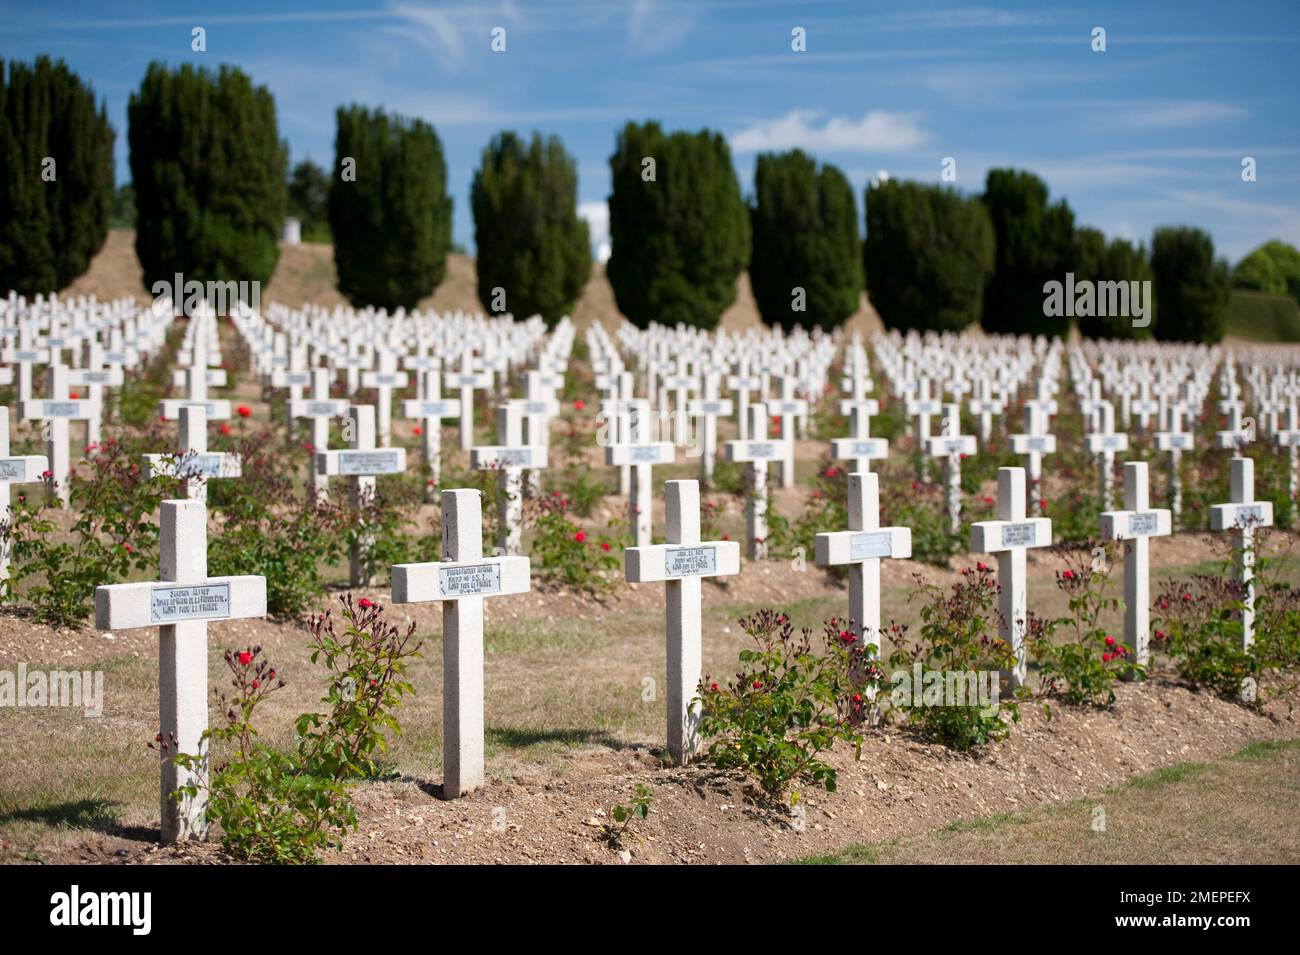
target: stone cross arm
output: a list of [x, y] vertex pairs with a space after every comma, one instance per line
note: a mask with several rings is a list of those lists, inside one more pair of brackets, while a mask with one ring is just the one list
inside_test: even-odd
[[97, 629], [108, 631], [162, 626], [189, 620], [212, 620], [262, 617], [266, 615], [266, 577], [247, 575], [209, 578], [197, 583], [149, 582], [101, 585], [95, 591], [95, 624]]
[[886, 459], [889, 455], [889, 445], [887, 440], [882, 438], [849, 438], [832, 438], [832, 457], [836, 459], [862, 458], [873, 459]]
[[361, 449], [318, 451], [315, 455], [316, 474], [329, 476], [370, 476], [384, 474], [402, 473], [406, 467], [406, 451], [402, 448], [384, 448], [380, 449]]
[[971, 548], [974, 552], [989, 554], [1020, 548], [1034, 548], [1051, 546], [1052, 540], [1051, 518], [1029, 518], [1023, 520], [1011, 521], [1001, 520], [978, 522], [971, 525]]
[[548, 467], [548, 448], [540, 445], [522, 445], [513, 447], [503, 446], [479, 446], [471, 448], [470, 459], [471, 468], [477, 470], [496, 470], [509, 468], [532, 469], [540, 469]]
[[1167, 509], [1149, 509], [1140, 511], [1128, 510], [1104, 512], [1100, 514], [1100, 527], [1102, 538], [1110, 540], [1128, 540], [1141, 537], [1166, 536], [1171, 535], [1172, 525], [1171, 511]]
[[435, 400], [410, 399], [402, 401], [402, 416], [408, 418], [433, 418], [458, 417], [461, 412], [461, 403], [459, 399], [441, 399]]
[[1235, 528], [1269, 527], [1273, 525], [1273, 503], [1266, 501], [1256, 501], [1247, 503], [1233, 503], [1210, 505], [1210, 529], [1214, 531], [1231, 530]]
[[504, 556], [463, 562], [442, 562], [393, 565], [391, 569], [392, 600], [396, 603], [408, 603], [453, 600], [474, 596], [498, 596], [529, 592], [530, 586], [530, 558], [523, 556]]
[[45, 473], [50, 469], [47, 456], [42, 455], [0, 456], [0, 481], [16, 483], [32, 483], [42, 481]]
[[295, 399], [288, 402], [288, 409], [290, 417], [297, 418], [312, 418], [321, 417], [325, 418], [340, 417], [346, 417], [351, 403], [345, 399]]
[[675, 462], [675, 446], [670, 442], [652, 442], [644, 444], [619, 444], [606, 446], [606, 465], [626, 465], [665, 464]]
[[100, 414], [100, 402], [88, 399], [30, 399], [19, 402], [20, 420], [52, 420], [56, 419], [87, 420]]
[[239, 455], [225, 452], [210, 452], [188, 453], [173, 452], [168, 454], [143, 454], [147, 464], [147, 472], [149, 476], [159, 475], [169, 477], [194, 477], [208, 479], [239, 478], [242, 474], [242, 463]]
[[941, 436], [930, 438], [928, 444], [928, 453], [932, 456], [966, 455], [971, 456], [977, 452], [975, 436]]
[[885, 558], [906, 559], [912, 556], [911, 529], [907, 527], [887, 527], [873, 530], [855, 531], [825, 532], [817, 534], [815, 538], [815, 563], [820, 566], [848, 564], [872, 558]]
[[1023, 455], [1032, 453], [1047, 454], [1056, 453], [1056, 436], [1049, 434], [1012, 434], [1010, 438], [1013, 453]]
[[205, 410], [206, 417], [209, 421], [230, 419], [231, 415], [231, 401], [222, 399], [216, 400], [205, 400], [179, 398], [177, 399], [164, 399], [159, 406], [160, 416], [166, 420], [172, 420], [178, 418], [181, 407], [189, 405], [202, 406]]
[[625, 577], [629, 582], [640, 583], [676, 580], [689, 577], [724, 576], [739, 574], [740, 565], [740, 545], [730, 540], [697, 544], [675, 544], [653, 545], [625, 549]]
[[727, 460], [735, 462], [751, 462], [778, 461], [786, 457], [788, 440], [760, 439], [758, 440], [734, 440], [725, 442], [725, 456]]

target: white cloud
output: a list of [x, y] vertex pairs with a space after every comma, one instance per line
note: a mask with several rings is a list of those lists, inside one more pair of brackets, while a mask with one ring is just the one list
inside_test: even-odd
[[628, 23], [628, 36], [636, 55], [646, 56], [665, 52], [677, 45], [694, 24], [694, 17], [683, 7], [666, 8], [655, 0], [633, 0]]
[[612, 248], [609, 231], [609, 215], [608, 206], [605, 201], [579, 203], [578, 215], [588, 222], [592, 252], [595, 259], [603, 264], [609, 259]]
[[1247, 115], [1247, 111], [1240, 107], [1225, 103], [1210, 101], [1188, 101], [1157, 104], [1133, 109], [1120, 115], [1120, 122], [1124, 125], [1134, 127], [1160, 127], [1165, 128], [1195, 126], [1241, 118]]
[[403, 3], [389, 4], [389, 13], [402, 21], [398, 26], [383, 27], [383, 31], [412, 40], [435, 56], [453, 62], [458, 62], [463, 59], [465, 51], [465, 41], [461, 30], [450, 13], [446, 10]]
[[756, 123], [730, 137], [731, 148], [738, 153], [801, 148], [816, 152], [846, 152], [869, 153], [902, 151], [916, 147], [927, 141], [928, 135], [918, 124], [918, 114], [873, 110], [856, 120], [832, 115], [821, 123], [822, 110], [794, 110], [781, 117]]

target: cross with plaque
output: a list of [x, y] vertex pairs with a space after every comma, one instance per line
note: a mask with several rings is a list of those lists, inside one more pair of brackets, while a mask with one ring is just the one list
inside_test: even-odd
[[1156, 432], [1154, 436], [1156, 450], [1167, 452], [1167, 488], [1172, 520], [1176, 526], [1180, 523], [1182, 506], [1182, 485], [1181, 458], [1184, 451], [1191, 451], [1194, 445], [1194, 436], [1192, 432], [1182, 430], [1182, 424], [1186, 413], [1184, 406], [1177, 402], [1170, 402], [1166, 407], [1165, 418], [1167, 430]]
[[[311, 371], [311, 398], [289, 400], [287, 408], [290, 419], [307, 419], [311, 421], [312, 453], [327, 450], [329, 442], [330, 419], [346, 417], [350, 404], [346, 399], [331, 399], [329, 395], [332, 372], [325, 368], [316, 368]], [[315, 495], [323, 501], [328, 493], [329, 477], [312, 467], [312, 477]]]
[[692, 703], [702, 674], [702, 631], [701, 578], [734, 575], [740, 572], [739, 544], [730, 541], [704, 542], [700, 541], [699, 484], [694, 480], [678, 480], [665, 482], [666, 520], [665, 544], [625, 549], [625, 578], [631, 583], [666, 582], [667, 695], [667, 745], [670, 756], [679, 766], [687, 763], [698, 745], [699, 709]]
[[979, 440], [986, 445], [990, 441], [992, 434], [992, 418], [1003, 414], [1004, 406], [1002, 401], [993, 397], [992, 390], [988, 379], [981, 376], [977, 381], [976, 386], [977, 396], [968, 400], [967, 409], [971, 415], [977, 415], [979, 419]]
[[522, 477], [524, 471], [548, 467], [548, 449], [541, 445], [525, 445], [522, 440], [522, 422], [519, 409], [507, 402], [497, 408], [497, 436], [500, 444], [493, 446], [479, 446], [471, 449], [471, 469], [499, 471], [500, 491], [500, 546], [505, 554], [517, 554], [521, 548], [523, 496]]
[[1113, 476], [1115, 452], [1128, 450], [1128, 435], [1121, 432], [1116, 432], [1114, 426], [1114, 409], [1111, 402], [1104, 400], [1098, 400], [1096, 410], [1097, 429], [1086, 435], [1087, 450], [1098, 458], [1099, 497], [1103, 511], [1111, 510], [1113, 505]]
[[[376, 476], [383, 474], [397, 474], [405, 471], [406, 451], [402, 448], [376, 448], [376, 418], [374, 405], [354, 405], [349, 407], [346, 428], [351, 434], [351, 448], [346, 450], [317, 450], [315, 454], [316, 474], [323, 476], [346, 476], [351, 478], [350, 497], [353, 507], [360, 507], [374, 497], [376, 490]], [[350, 554], [350, 582], [352, 586], [361, 586], [369, 582], [369, 569], [365, 566], [364, 557], [369, 548], [371, 538], [362, 533], [353, 543]]]
[[408, 386], [408, 372], [397, 370], [396, 356], [387, 351], [380, 351], [378, 355], [379, 361], [379, 370], [362, 372], [361, 381], [363, 387], [374, 389], [377, 395], [377, 440], [380, 447], [388, 447], [391, 443], [392, 398], [394, 390], [399, 390]]
[[1171, 512], [1166, 509], [1150, 509], [1148, 466], [1146, 462], [1125, 462], [1124, 467], [1124, 510], [1103, 512], [1100, 516], [1101, 537], [1107, 540], [1125, 541], [1125, 642], [1133, 655], [1133, 662], [1145, 667], [1149, 661], [1150, 602], [1149, 571], [1150, 562], [1149, 541], [1151, 537], [1169, 535], [1172, 530]]
[[1289, 461], [1288, 466], [1288, 489], [1289, 497], [1294, 500], [1300, 492], [1300, 419], [1296, 396], [1291, 396], [1285, 405], [1282, 426], [1273, 432], [1273, 440], [1277, 447], [1286, 449]]
[[460, 450], [468, 451], [474, 446], [474, 391], [479, 390], [489, 390], [493, 384], [493, 375], [489, 372], [474, 372], [475, 361], [472, 348], [467, 348], [462, 351], [458, 371], [449, 377], [448, 386], [460, 389]]
[[240, 455], [232, 453], [208, 451], [206, 414], [203, 405], [181, 406], [178, 436], [178, 452], [174, 454], [146, 454], [146, 471], [149, 476], [160, 475], [179, 479], [184, 486], [186, 498], [206, 501], [207, 481], [214, 479], [238, 478], [242, 475]]
[[484, 784], [484, 649], [483, 598], [523, 593], [530, 591], [530, 559], [525, 556], [483, 557], [481, 492], [468, 488], [442, 491], [443, 558], [441, 562], [394, 565], [391, 569], [392, 600], [397, 604], [436, 601], [443, 603], [443, 799], [459, 798]]
[[72, 470], [70, 448], [71, 437], [70, 422], [74, 420], [88, 421], [101, 415], [99, 403], [88, 399], [71, 399], [68, 384], [69, 368], [55, 364], [47, 368], [49, 399], [29, 399], [19, 403], [20, 419], [46, 421], [48, 467], [53, 477], [52, 494], [66, 507], [70, 501], [70, 479]]
[[[124, 382], [124, 374], [121, 367], [106, 367], [103, 347], [97, 342], [90, 342], [87, 347], [87, 367], [72, 369], [69, 374], [69, 385], [84, 388], [87, 399], [102, 405], [105, 387], [120, 387]], [[95, 449], [101, 442], [101, 415], [94, 415], [86, 421], [86, 447]]]
[[1253, 459], [1242, 456], [1234, 456], [1231, 462], [1230, 481], [1231, 503], [1212, 505], [1210, 509], [1210, 530], [1215, 531], [1230, 531], [1236, 579], [1243, 587], [1243, 608], [1240, 613], [1242, 625], [1242, 650], [1249, 650], [1254, 642], [1254, 602], [1253, 569], [1255, 563], [1254, 532], [1256, 528], [1273, 526], [1273, 506], [1271, 502], [1255, 500]]
[[461, 412], [460, 399], [446, 399], [441, 397], [441, 372], [435, 368], [420, 372], [422, 397], [403, 401], [403, 417], [421, 420], [422, 424], [422, 444], [425, 462], [430, 475], [426, 490], [426, 498], [430, 497], [433, 489], [440, 483], [441, 443], [442, 418], [457, 418]]
[[226, 420], [231, 417], [231, 404], [229, 400], [213, 400], [208, 398], [207, 391], [209, 385], [225, 383], [226, 375], [224, 370], [206, 368], [206, 352], [196, 344], [190, 366], [173, 374], [173, 384], [179, 376], [185, 383], [186, 397], [179, 399], [163, 399], [159, 406], [159, 416], [165, 420], [176, 420], [179, 416], [179, 408], [188, 405], [198, 405], [204, 407], [207, 421]]
[[[0, 405], [0, 520], [10, 520], [9, 508], [11, 503], [10, 485], [14, 484], [43, 482], [45, 473], [49, 470], [48, 457], [39, 455], [10, 456], [10, 416], [8, 408]], [[0, 536], [0, 586], [9, 579], [10, 556], [7, 535]]]
[[1011, 449], [1023, 459], [1025, 468], [1028, 498], [1028, 513], [1035, 515], [1041, 514], [1043, 455], [1056, 452], [1056, 436], [1045, 432], [1047, 416], [1040, 402], [1025, 401], [1022, 411], [1022, 417], [1025, 433], [1010, 435]]
[[700, 436], [701, 466], [701, 479], [709, 483], [713, 477], [717, 453], [717, 421], [719, 417], [729, 417], [732, 413], [733, 405], [730, 399], [719, 398], [720, 374], [706, 371], [703, 377], [703, 398], [688, 400], [687, 411], [690, 416], [704, 419]]
[[768, 438], [768, 418], [765, 404], [757, 403], [748, 406], [748, 439], [727, 441], [724, 449], [727, 460], [748, 463], [746, 518], [746, 555], [751, 559], [764, 559], [767, 554], [767, 482], [769, 465], [785, 458], [788, 439], [778, 440]]
[[728, 377], [728, 387], [735, 392], [738, 426], [738, 438], [742, 440], [749, 438], [748, 426], [753, 419], [747, 412], [750, 403], [750, 393], [758, 391], [763, 387], [762, 378], [750, 374], [750, 363], [748, 358], [743, 355], [735, 363], [736, 373]]
[[768, 403], [769, 410], [780, 422], [781, 434], [785, 447], [785, 454], [780, 463], [780, 479], [782, 487], [794, 487], [794, 459], [795, 437], [794, 425], [796, 420], [808, 412], [807, 400], [795, 398], [797, 381], [795, 376], [787, 373], [778, 376], [779, 397]]
[[960, 528], [961, 492], [961, 459], [976, 453], [976, 440], [974, 436], [960, 435], [960, 404], [951, 403], [944, 406], [944, 416], [942, 420], [942, 435], [928, 439], [927, 453], [932, 457], [943, 458], [946, 493], [946, 501], [950, 524], [950, 531], [955, 534]]
[[197, 798], [173, 799], [171, 794], [181, 787], [201, 782], [190, 770], [175, 765], [172, 758], [176, 752], [205, 757], [200, 739], [208, 727], [208, 621], [262, 617], [266, 614], [266, 578], [260, 575], [207, 577], [207, 507], [201, 500], [163, 501], [160, 513], [160, 581], [102, 585], [95, 590], [95, 628], [106, 631], [159, 627], [160, 734], [169, 751], [161, 755], [161, 821], [164, 844], [206, 834], [206, 800], [201, 788]]
[[1027, 549], [1047, 547], [1052, 543], [1051, 520], [1043, 517], [1025, 518], [1025, 472], [1023, 468], [1001, 467], [998, 472], [997, 520], [973, 523], [971, 527], [971, 551], [982, 554], [996, 554], [998, 565], [1000, 627], [999, 635], [1011, 648], [1014, 655], [1014, 669], [1008, 674], [1013, 689], [1023, 684], [1027, 674], [1027, 653], [1025, 643], [1027, 623]]
[[819, 566], [849, 565], [849, 612], [861, 638], [880, 650], [880, 561], [885, 558], [904, 559], [911, 557], [911, 529], [907, 527], [879, 527], [878, 474], [853, 472], [848, 476], [848, 531], [818, 533], [815, 539], [815, 563]]
[[918, 380], [916, 388], [916, 398], [907, 400], [905, 404], [905, 412], [914, 418], [916, 447], [920, 453], [918, 460], [919, 475], [922, 481], [929, 481], [929, 472], [926, 462], [926, 453], [929, 447], [930, 431], [930, 417], [942, 414], [942, 403], [930, 396], [930, 380], [923, 377]]
[[628, 442], [606, 446], [606, 464], [616, 466], [627, 465], [632, 467], [634, 473], [629, 504], [629, 523], [634, 527], [636, 547], [648, 546], [652, 539], [652, 466], [670, 464], [675, 461], [675, 446], [670, 442], [654, 442], [643, 440], [651, 416], [648, 409], [643, 405], [632, 415]]

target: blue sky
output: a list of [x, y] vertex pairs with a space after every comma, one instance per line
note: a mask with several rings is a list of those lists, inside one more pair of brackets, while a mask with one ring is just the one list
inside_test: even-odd
[[[292, 157], [332, 163], [335, 107], [353, 101], [425, 118], [437, 127], [447, 154], [457, 242], [473, 247], [467, 192], [484, 143], [501, 128], [559, 134], [579, 161], [581, 209], [601, 232], [615, 132], [627, 119], [659, 119], [668, 129], [712, 127], [729, 137], [743, 190], [750, 191], [756, 151], [801, 147], [847, 172], [858, 194], [880, 169], [894, 177], [938, 181], [943, 157], [955, 158], [958, 188], [979, 191], [987, 168], [1010, 165], [1034, 170], [1069, 201], [1079, 222], [1144, 242], [1157, 224], [1192, 224], [1210, 230], [1221, 253], [1234, 260], [1268, 237], [1300, 242], [1300, 2], [1279, 0], [1248, 3], [1138, 2], [1075, 4], [1054, 8], [1041, 3], [797, 3], [762, 0], [520, 0], [481, 3], [402, 0], [305, 0], [301, 3], [179, 2], [64, 3], [0, 0], [0, 57], [26, 60], [42, 52], [63, 58], [105, 98], [118, 135], [118, 179], [128, 180], [125, 103], [151, 61], [237, 64], [272, 91]], [[1257, 160], [1257, 181], [1242, 182], [1240, 161], [1247, 155]], [[207, 31], [207, 53], [191, 52], [191, 29]], [[505, 27], [506, 51], [491, 52], [492, 28]], [[807, 52], [791, 51], [791, 30], [806, 30]], [[1091, 50], [1091, 30], [1106, 28], [1106, 52]]]

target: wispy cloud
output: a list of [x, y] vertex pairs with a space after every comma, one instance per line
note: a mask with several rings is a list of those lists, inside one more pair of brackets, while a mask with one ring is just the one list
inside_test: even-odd
[[731, 148], [738, 153], [799, 148], [814, 151], [863, 153], [896, 152], [913, 148], [926, 142], [930, 136], [918, 125], [918, 114], [872, 110], [859, 119], [832, 116], [821, 123], [822, 110], [794, 110], [781, 117], [757, 123], [730, 136]]
[[669, 9], [667, 5], [654, 0], [634, 0], [628, 21], [628, 37], [634, 53], [641, 56], [649, 56], [666, 52], [677, 46], [690, 30], [696, 20], [688, 9], [681, 7]]
[[1126, 126], [1144, 128], [1155, 127], [1168, 128], [1196, 126], [1239, 119], [1248, 115], [1245, 109], [1231, 104], [1213, 101], [1187, 101], [1163, 103], [1121, 110], [1118, 115], [1120, 123]]

